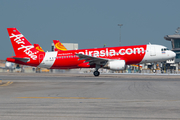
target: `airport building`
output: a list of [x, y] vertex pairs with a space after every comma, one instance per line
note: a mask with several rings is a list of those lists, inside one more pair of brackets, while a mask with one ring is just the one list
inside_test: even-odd
[[179, 26], [176, 30], [174, 35], [168, 35], [164, 36], [164, 39], [168, 41], [171, 41], [172, 48], [172, 52], [173, 50], [176, 54], [176, 56], [174, 60], [172, 60], [166, 61], [167, 66], [169, 63], [169, 65], [171, 69], [175, 69], [176, 71], [177, 72], [178, 72], [180, 65], [180, 35], [179, 30], [180, 32], [180, 28]]
[[174, 34], [176, 35], [167, 35], [163, 38], [169, 41], [171, 41], [172, 47], [172, 52], [173, 50], [176, 54], [175, 63], [179, 63], [180, 61], [180, 35], [178, 34]]

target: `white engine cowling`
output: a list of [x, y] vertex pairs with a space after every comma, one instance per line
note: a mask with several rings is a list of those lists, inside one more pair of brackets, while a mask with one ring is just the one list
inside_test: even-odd
[[107, 67], [112, 70], [124, 70], [126, 68], [126, 64], [124, 60], [112, 60], [114, 61], [109, 61]]

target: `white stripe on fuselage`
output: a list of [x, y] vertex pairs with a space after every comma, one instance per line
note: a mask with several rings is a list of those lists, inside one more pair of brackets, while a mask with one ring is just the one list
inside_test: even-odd
[[57, 52], [47, 52], [46, 51], [45, 56], [43, 60], [39, 65], [38, 67], [40, 67], [51, 68], [55, 61], [57, 56]]

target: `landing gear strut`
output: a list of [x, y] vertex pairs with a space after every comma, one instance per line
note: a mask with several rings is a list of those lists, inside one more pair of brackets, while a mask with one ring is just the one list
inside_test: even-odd
[[100, 65], [96, 65], [96, 66], [95, 70], [96, 69], [93, 73], [95, 77], [96, 75], [96, 77], [100, 75], [100, 72], [98, 70], [100, 67]]

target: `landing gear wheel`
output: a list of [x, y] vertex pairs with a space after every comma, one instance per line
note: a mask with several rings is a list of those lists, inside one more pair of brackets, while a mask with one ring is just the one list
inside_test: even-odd
[[93, 75], [94, 73], [94, 76], [99, 76], [100, 74], [100, 72], [98, 71], [94, 71]]
[[152, 73], [156, 73], [156, 70], [155, 69], [151, 70], [154, 72]]

